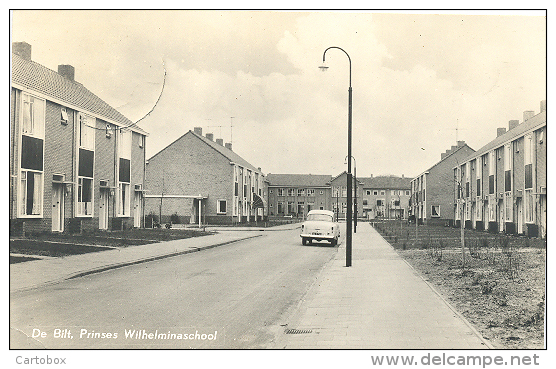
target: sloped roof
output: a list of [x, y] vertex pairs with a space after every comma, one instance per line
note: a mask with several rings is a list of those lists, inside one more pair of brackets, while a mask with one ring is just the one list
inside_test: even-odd
[[212, 148], [221, 155], [231, 162], [233, 162], [243, 167], [262, 174], [260, 170], [249, 163], [241, 157], [236, 153], [229, 149], [203, 136], [197, 134], [190, 130], [189, 131], [158, 152], [148, 159], [147, 161], [151, 160], [169, 147], [173, 145], [180, 140], [186, 136], [190, 135], [198, 139]]
[[487, 153], [492, 150], [504, 145], [506, 143], [510, 142], [519, 137], [523, 135], [527, 132], [541, 127], [546, 124], [546, 111], [544, 111], [532, 117], [503, 134], [497, 137], [493, 140], [472, 154], [467, 157], [464, 161], [468, 161], [481, 156]]
[[459, 146], [455, 149], [451, 151], [448, 155], [420, 174], [411, 180], [415, 179], [420, 176], [424, 173], [429, 172], [434, 168], [445, 161], [451, 158], [457, 153], [467, 147], [469, 149], [473, 151], [473, 155], [475, 154], [475, 150], [473, 149], [465, 143], [464, 144]]
[[142, 129], [134, 125], [134, 123], [78, 82], [72, 81], [64, 77], [56, 72], [41, 65], [35, 62], [27, 60], [12, 52], [12, 73], [11, 77], [12, 83], [16, 84], [28, 89], [32, 90], [99, 116], [122, 126], [134, 126], [130, 129], [141, 133], [146, 134]]
[[197, 134], [190, 130], [187, 134], [191, 134], [200, 139], [208, 145], [210, 146], [222, 155], [231, 161], [245, 168], [251, 169], [253, 171], [261, 173], [261, 170], [249, 163], [233, 151], [203, 136]]
[[363, 188], [391, 189], [411, 189], [411, 178], [392, 176], [374, 176], [372, 177], [357, 177], [358, 180], [363, 183]]
[[331, 180], [331, 176], [329, 175], [296, 174], [268, 174], [266, 178], [268, 181], [270, 186], [293, 187], [328, 187]]

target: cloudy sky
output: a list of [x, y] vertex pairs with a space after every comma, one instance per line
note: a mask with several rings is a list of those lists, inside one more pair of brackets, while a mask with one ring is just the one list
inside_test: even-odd
[[12, 41], [24, 41], [32, 44], [32, 60], [54, 70], [61, 64], [72, 64], [76, 70], [76, 80], [149, 132], [147, 157], [151, 156], [196, 126], [233, 145], [234, 151], [265, 173], [306, 173], [335, 175], [346, 169], [349, 60], [341, 50], [331, 49], [326, 54], [327, 73], [319, 71], [324, 51], [328, 46], [339, 46], [348, 53], [352, 62], [353, 109], [353, 155], [356, 160], [358, 176], [395, 175], [415, 176], [439, 161], [442, 152], [462, 139], [476, 150], [496, 137], [496, 127], [507, 127], [510, 119], [522, 120], [525, 109], [539, 113], [540, 101], [546, 99], [546, 25], [544, 12], [448, 12], [379, 13], [373, 12], [197, 11], [15, 11], [11, 13]]

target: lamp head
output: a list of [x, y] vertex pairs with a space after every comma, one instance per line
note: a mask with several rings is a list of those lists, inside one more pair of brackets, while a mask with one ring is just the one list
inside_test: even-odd
[[319, 65], [319, 69], [323, 72], [327, 72], [326, 71], [329, 67], [323, 62], [323, 63], [320, 67]]

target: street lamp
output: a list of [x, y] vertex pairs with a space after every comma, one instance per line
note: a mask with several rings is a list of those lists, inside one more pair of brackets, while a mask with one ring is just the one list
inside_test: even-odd
[[[348, 161], [347, 184], [347, 200], [346, 229], [346, 267], [350, 267], [352, 259], [352, 183], [351, 164], [351, 160]], [[352, 97], [351, 74], [351, 59], [348, 53], [340, 47], [333, 46], [326, 49], [323, 54], [323, 64], [320, 68], [324, 73], [328, 68], [325, 64], [325, 55], [328, 50], [333, 48], [338, 49], [344, 52], [348, 58], [349, 62], [349, 78], [348, 101], [348, 149], [347, 156], [351, 159], [352, 123]]]
[[[353, 203], [354, 208], [353, 225], [353, 233], [356, 233], [357, 225], [358, 210], [357, 203], [357, 191], [358, 187], [357, 184], [356, 165], [356, 161], [355, 157], [351, 156], [354, 161], [354, 170], [353, 179], [355, 191], [354, 192], [354, 205]], [[344, 164], [346, 164], [347, 160], [348, 157], [346, 156]]]

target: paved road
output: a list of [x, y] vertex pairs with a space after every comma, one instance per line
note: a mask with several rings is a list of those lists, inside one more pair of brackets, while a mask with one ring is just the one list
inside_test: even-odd
[[242, 348], [263, 348], [273, 341], [282, 321], [297, 305], [323, 268], [333, 257], [338, 249], [324, 245], [301, 246], [297, 230], [266, 233], [261, 237], [199, 252], [109, 271], [26, 292], [12, 293], [10, 299], [11, 347], [48, 348]]

